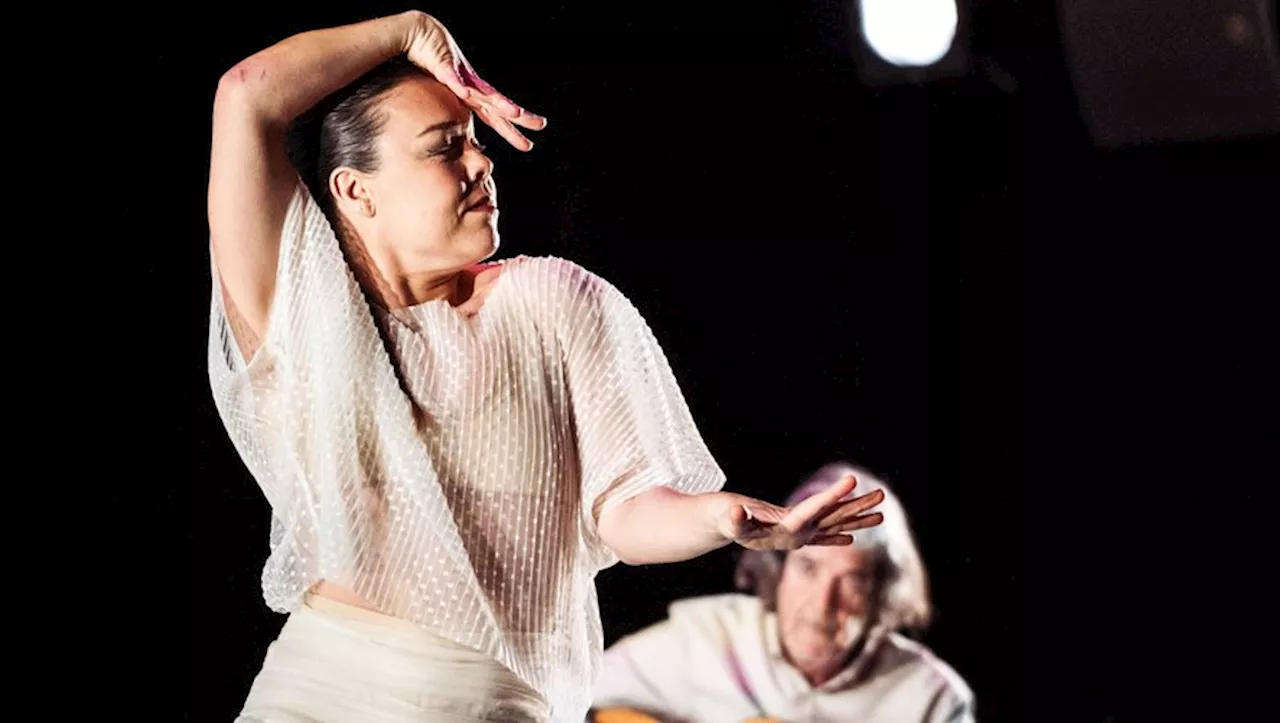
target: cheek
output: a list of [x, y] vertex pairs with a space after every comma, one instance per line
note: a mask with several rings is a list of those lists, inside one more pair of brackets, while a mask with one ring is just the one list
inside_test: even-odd
[[793, 576], [788, 576], [785, 571], [777, 587], [776, 606], [777, 612], [780, 622], [789, 623], [794, 620], [796, 613], [796, 607], [795, 602], [797, 595], [794, 589], [797, 585]]
[[454, 209], [462, 202], [465, 196], [465, 182], [463, 177], [448, 166], [441, 165], [432, 168], [424, 174], [423, 183], [424, 192], [429, 198], [429, 203], [433, 206]]
[[393, 201], [394, 206], [408, 218], [419, 217], [432, 219], [437, 222], [441, 215], [454, 215], [463, 199], [464, 184], [444, 163], [417, 167], [400, 168], [394, 173], [388, 173], [385, 178], [384, 188]]
[[851, 596], [846, 606], [846, 610], [849, 614], [860, 617], [865, 617], [868, 611], [870, 600], [866, 592], [857, 592]]

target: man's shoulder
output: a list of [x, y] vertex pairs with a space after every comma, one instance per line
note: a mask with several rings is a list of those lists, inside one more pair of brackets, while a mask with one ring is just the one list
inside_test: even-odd
[[888, 654], [886, 662], [927, 680], [937, 688], [945, 690], [959, 702], [972, 706], [974, 696], [971, 688], [961, 675], [949, 664], [941, 658], [927, 645], [897, 633], [887, 635], [884, 644]]
[[738, 641], [746, 626], [756, 625], [758, 604], [751, 596], [728, 594], [718, 594], [680, 599], [669, 604], [666, 618], [655, 622], [638, 631], [624, 636], [611, 648], [632, 650], [637, 643], [648, 649], [655, 646], [669, 653], [678, 650], [688, 661], [708, 651], [720, 651]]
[[763, 607], [756, 596], [739, 593], [721, 593], [676, 600], [668, 606], [668, 617], [675, 624], [686, 625], [699, 629], [717, 628], [734, 629], [744, 624], [755, 624], [760, 620], [764, 612]]
[[752, 596], [733, 594], [714, 594], [676, 600], [668, 605], [667, 617], [628, 637], [634, 639], [678, 641], [675, 646], [682, 650], [684, 655], [691, 656], [707, 651], [717, 651], [740, 644], [745, 639], [749, 639], [749, 631], [758, 629], [760, 618], [758, 601]]

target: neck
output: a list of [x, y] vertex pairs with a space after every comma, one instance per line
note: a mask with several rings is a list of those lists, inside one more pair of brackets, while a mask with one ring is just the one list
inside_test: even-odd
[[474, 276], [465, 269], [456, 269], [445, 271], [409, 271], [396, 258], [383, 258], [375, 260], [369, 259], [377, 270], [379, 294], [389, 309], [408, 307], [436, 300], [446, 300], [453, 306], [458, 306], [470, 298], [474, 284]]
[[447, 300], [452, 305], [456, 306], [462, 303], [469, 297], [473, 284], [473, 277], [462, 269], [446, 273], [403, 275], [395, 277], [392, 287], [398, 296], [397, 305], [410, 306], [435, 300]]
[[402, 308], [444, 298], [456, 307], [470, 298], [474, 277], [464, 269], [427, 272], [407, 271], [401, 259], [382, 248], [372, 248], [359, 240], [362, 236], [343, 218], [347, 238], [356, 239], [354, 243], [344, 243], [344, 252], [348, 254], [353, 270], [360, 284], [375, 293], [376, 301], [388, 309]]
[[842, 658], [834, 661], [824, 666], [815, 668], [797, 668], [808, 682], [811, 687], [816, 688], [824, 684], [836, 676], [846, 665], [848, 661]]
[[871, 642], [869, 635], [860, 635], [856, 641], [841, 654], [820, 663], [805, 665], [798, 664], [795, 658], [790, 654], [784, 640], [781, 647], [784, 656], [795, 669], [800, 672], [812, 688], [817, 688], [831, 680], [853, 665], [862, 653], [867, 650]]

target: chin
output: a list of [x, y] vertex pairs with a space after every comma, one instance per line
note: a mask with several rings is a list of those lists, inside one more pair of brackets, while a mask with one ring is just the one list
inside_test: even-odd
[[473, 263], [480, 263], [492, 257], [498, 250], [500, 243], [499, 235], [496, 230], [489, 230], [477, 234], [467, 242], [465, 247], [471, 250], [470, 256]]
[[797, 646], [800, 654], [804, 659], [813, 663], [820, 664], [837, 656], [841, 653], [841, 648], [832, 640], [813, 640], [804, 642]]
[[484, 250], [478, 259], [478, 262], [483, 261], [493, 256], [498, 251], [500, 244], [498, 236], [495, 232], [491, 238], [490, 242], [484, 246]]

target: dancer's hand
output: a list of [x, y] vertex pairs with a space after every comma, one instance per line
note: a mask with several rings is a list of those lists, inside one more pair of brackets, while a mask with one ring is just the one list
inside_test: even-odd
[[839, 482], [789, 508], [738, 495], [729, 496], [725, 509], [717, 515], [717, 528], [720, 534], [746, 548], [758, 550], [791, 550], [807, 545], [851, 545], [853, 531], [878, 525], [884, 520], [880, 512], [866, 513], [885, 499], [882, 489], [846, 500], [840, 500], [853, 491], [857, 483], [854, 475], [846, 475]]
[[533, 145], [514, 125], [519, 125], [531, 130], [542, 130], [546, 125], [545, 118], [522, 108], [479, 77], [447, 29], [435, 18], [421, 11], [409, 11], [411, 20], [405, 46], [407, 58], [445, 85], [485, 122], [519, 150], [528, 151]]

